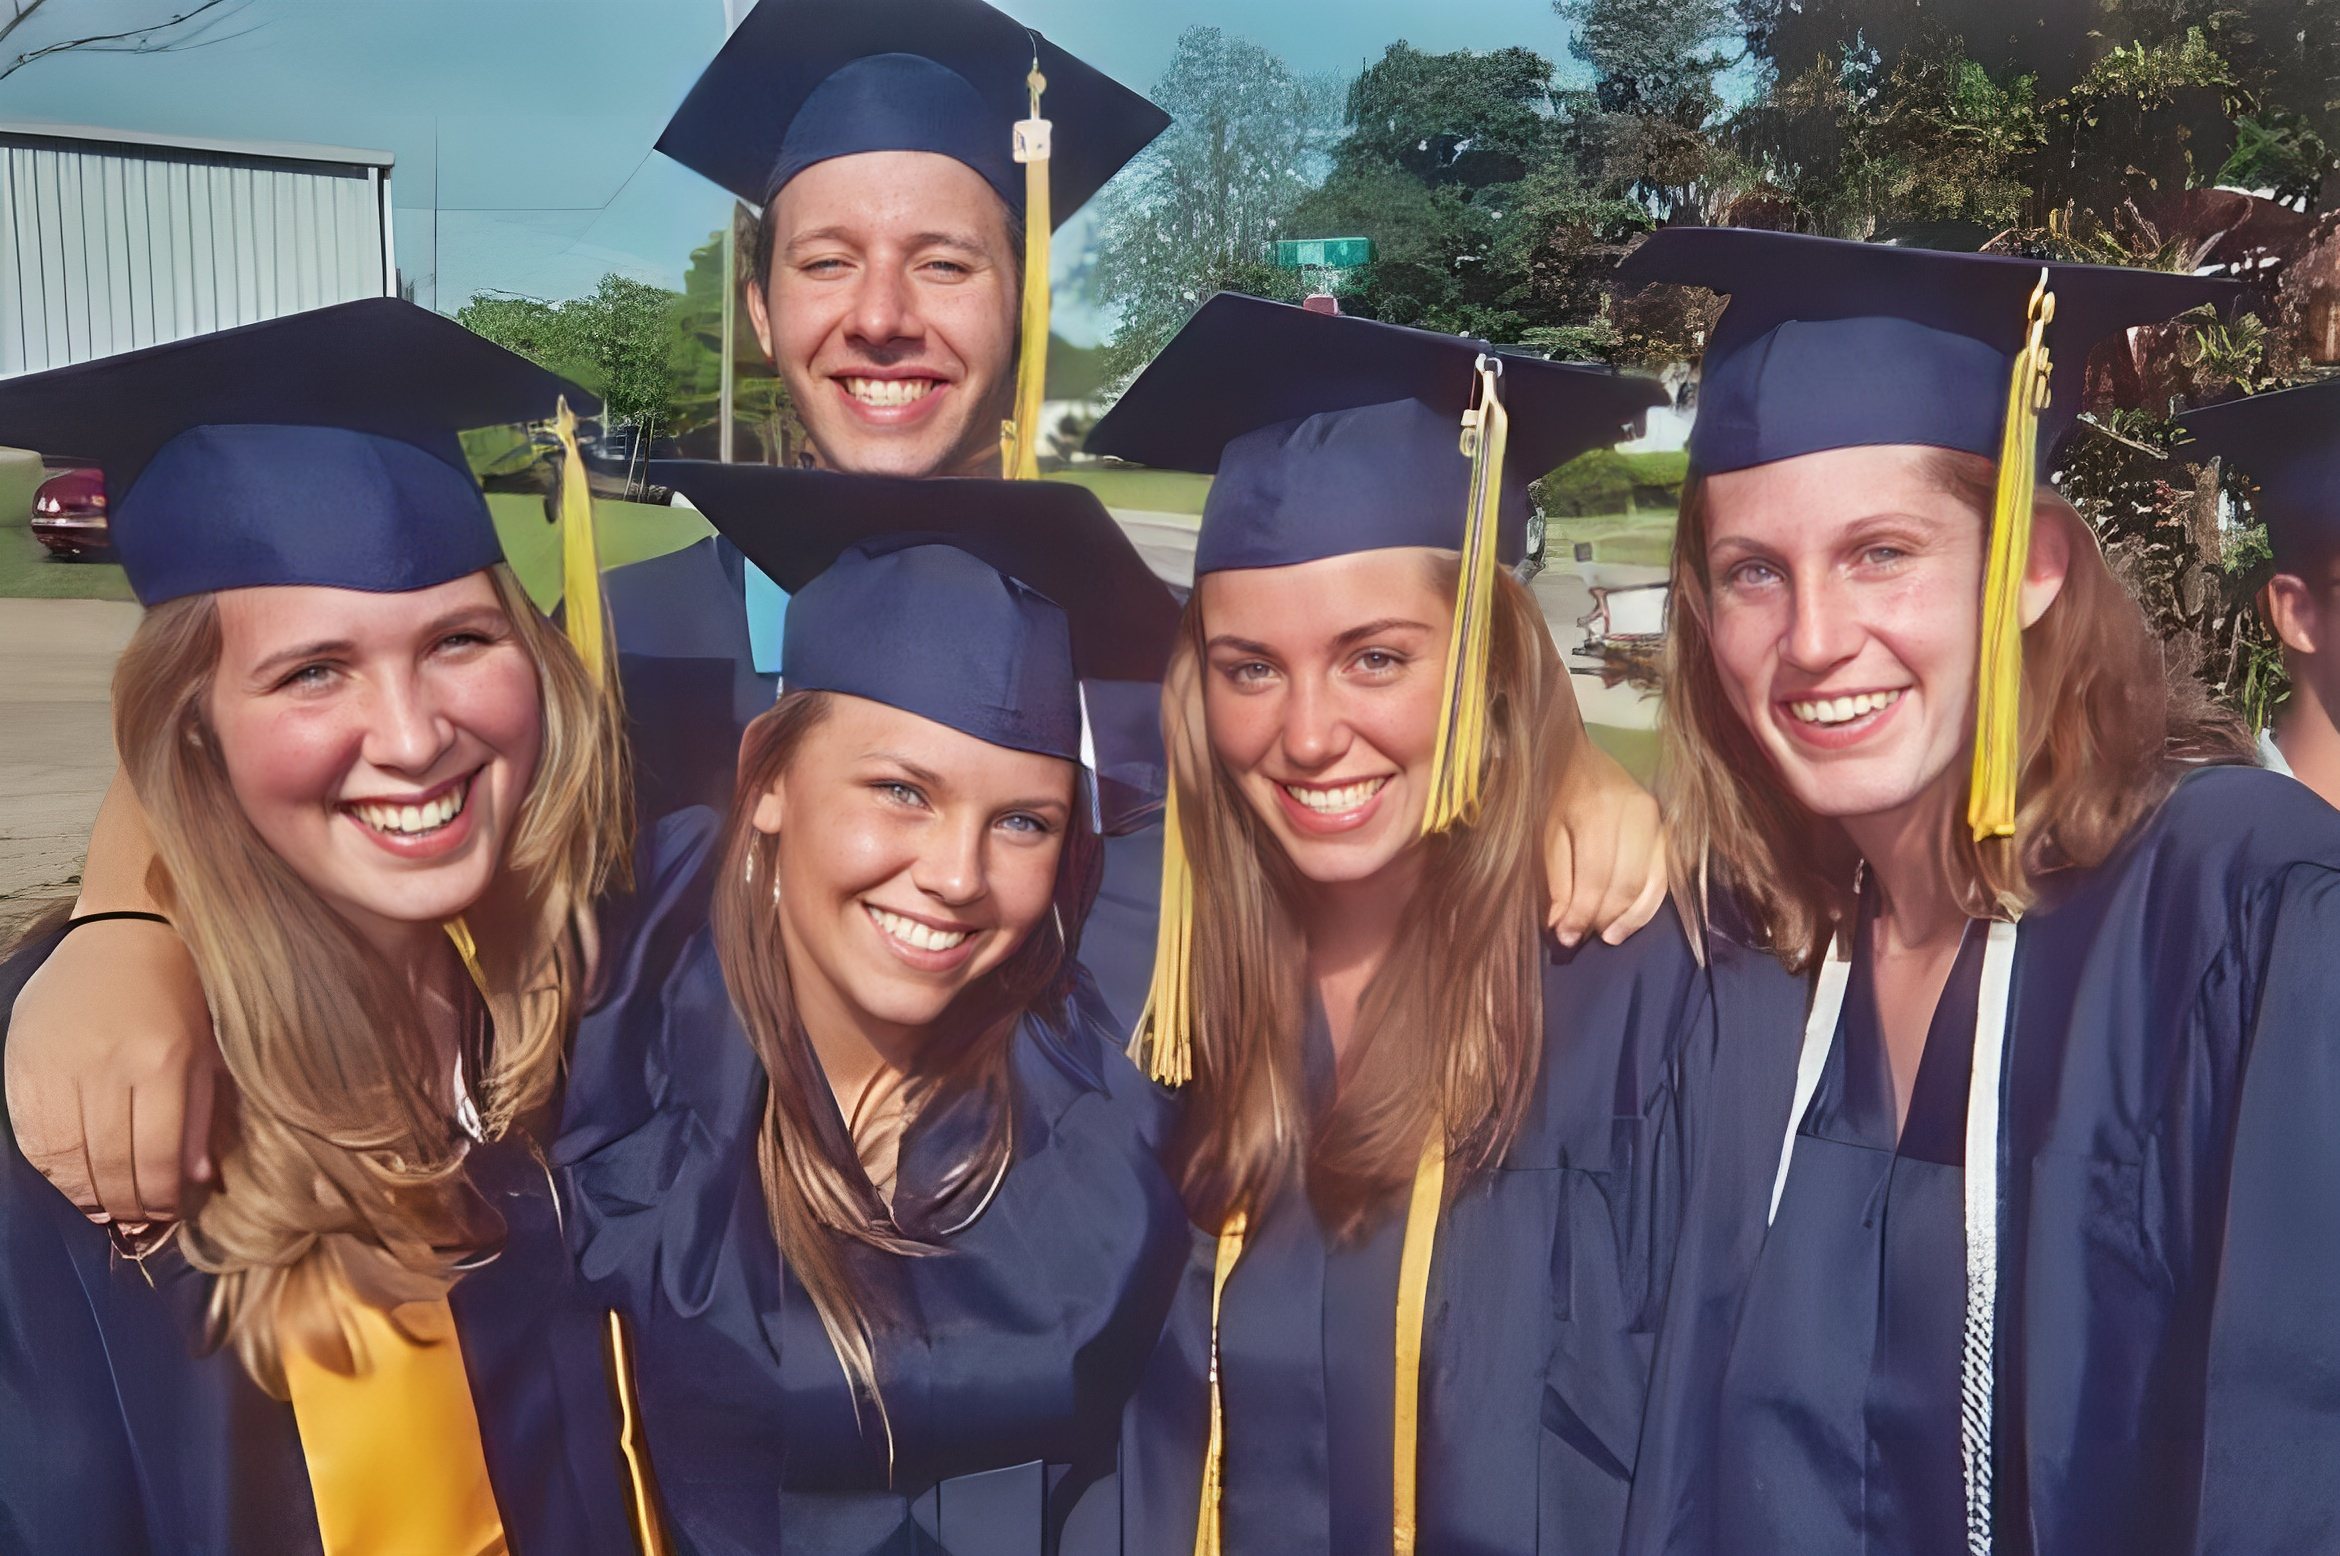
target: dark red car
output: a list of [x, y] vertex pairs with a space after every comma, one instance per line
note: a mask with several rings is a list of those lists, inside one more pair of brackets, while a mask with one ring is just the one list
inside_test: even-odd
[[103, 478], [100, 469], [77, 464], [59, 468], [40, 485], [34, 498], [30, 527], [35, 538], [54, 555], [67, 559], [111, 557], [112, 551]]

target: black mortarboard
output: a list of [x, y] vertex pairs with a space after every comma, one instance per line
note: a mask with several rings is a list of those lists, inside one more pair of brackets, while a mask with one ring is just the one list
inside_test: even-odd
[[2340, 549], [2340, 379], [2239, 399], [2189, 412], [2179, 418], [2197, 444], [2180, 452], [2199, 457], [2222, 456], [2234, 462], [2258, 486], [2257, 510], [2267, 527], [2276, 563], [2287, 570], [2305, 566]]
[[2062, 264], [1862, 243], [1748, 229], [1674, 227], [1655, 233], [1618, 268], [1620, 286], [1665, 282], [1703, 287], [1730, 297], [1706, 347], [1689, 450], [1694, 470], [1721, 473], [1833, 448], [1897, 444], [1936, 446], [1998, 458], [2012, 369], [2026, 338], [2028, 300], [2044, 268], [2055, 303], [2046, 338], [2054, 371], [2036, 442], [2043, 465], [2079, 410], [2085, 365], [2093, 345], [2118, 330], [2160, 322], [2199, 304], [2228, 302], [2239, 290], [2233, 281], [2120, 267]]
[[106, 475], [111, 540], [136, 594], [147, 606], [188, 594], [249, 586], [305, 584], [389, 593], [431, 587], [503, 559], [485, 501], [456, 438], [461, 429], [550, 418], [564, 394], [574, 410], [591, 412], [599, 403], [576, 386], [433, 312], [398, 299], [358, 300], [0, 382], [0, 443], [95, 460]]
[[1047, 83], [1042, 112], [1054, 124], [1051, 209], [1060, 224], [1171, 121], [1162, 110], [980, 0], [761, 0], [707, 67], [656, 143], [659, 150], [752, 204], [763, 205], [790, 177], [819, 161], [871, 151], [914, 149], [953, 157], [983, 176], [1015, 212], [1025, 209], [1025, 176], [1013, 157], [1013, 126], [1030, 112], [1026, 76], [1036, 62]]
[[[1221, 292], [1202, 307], [1088, 435], [1088, 451], [1160, 468], [1215, 474], [1198, 539], [1195, 572], [1284, 565], [1400, 545], [1457, 549], [1462, 544], [1472, 462], [1460, 452], [1459, 425], [1476, 387], [1475, 363], [1495, 349], [1483, 342]], [[1510, 425], [1497, 555], [1515, 561], [1523, 548], [1527, 484], [1577, 455], [1633, 435], [1646, 408], [1667, 400], [1660, 385], [1600, 368], [1504, 354], [1501, 385]]]
[[[791, 594], [781, 650], [783, 685], [845, 692], [904, 709], [995, 744], [1082, 761], [1082, 684], [1159, 683], [1177, 633], [1180, 607], [1092, 493], [1071, 483], [877, 477], [767, 466], [677, 461], [652, 463], [649, 480], [680, 491], [757, 566]], [[1150, 693], [1143, 698], [1147, 729], [1124, 732], [1100, 723], [1094, 760], [1099, 773], [1127, 791], [1104, 796], [1108, 831], [1160, 802], [1160, 761]]]

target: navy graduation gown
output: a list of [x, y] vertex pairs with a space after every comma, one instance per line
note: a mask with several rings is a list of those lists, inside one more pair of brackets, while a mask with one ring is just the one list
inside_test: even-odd
[[[2340, 943], [2340, 818], [2305, 788], [2251, 768], [2193, 772], [2102, 867], [2055, 875], [2017, 938], [2005, 1066], [1994, 1403], [1995, 1540], [1999, 1552], [2340, 1550], [2340, 1129], [2340, 1006], [2331, 947]], [[1946, 1294], [1893, 1278], [1889, 1236], [1866, 1262], [1836, 1271], [1771, 1269], [1775, 1248], [1811, 1247], [1809, 1217], [1790, 1222], [1821, 1109], [1807, 1122], [1777, 1226], [1763, 1226], [1809, 992], [1724, 922], [1713, 937], [1717, 1022], [1687, 1084], [1694, 1182], [1663, 1326], [1626, 1548], [1633, 1551], [1814, 1550], [1947, 1548], [1960, 1537], [1938, 1502], [1941, 1454], [1956, 1454], [1956, 1361], [1940, 1356]], [[1890, 1388], [1842, 1383], [1893, 1333], [1924, 1335], [1897, 1419], [1945, 1416], [1903, 1460], [1935, 1489], [1911, 1492], [1849, 1471], [1853, 1447], [1871, 1439]], [[1914, 1194], [1926, 1248], [1905, 1253], [1963, 1294], [1963, 1234]], [[1748, 1420], [1749, 1378], [1809, 1371], [1802, 1433], [1787, 1431], [1789, 1399], [1775, 1387], [1767, 1422]], [[1747, 1488], [1808, 1499], [1795, 1526], [1748, 1522]], [[1842, 1317], [1835, 1337], [1787, 1321], [1780, 1282]], [[1829, 1206], [1824, 1174], [1806, 1203], [1846, 1231], [1850, 1202]], [[1930, 1035], [1920, 1086], [1952, 1019], [1946, 1009]], [[1905, 1198], [1869, 1164], [1889, 1213]], [[1923, 1530], [1876, 1514], [1925, 1516]], [[1855, 1306], [1888, 1299], [1855, 1324]]]
[[1889, 1550], [1956, 1556], [1966, 1549], [1959, 1414], [1965, 1288], [1963, 1170], [1966, 1105], [1985, 936], [1970, 927], [1931, 1022], [1907, 1117], [1897, 1136], [1892, 1081], [1868, 958], [1876, 902], [1865, 901], [1844, 1008], [1823, 1076], [1803, 1121], [1780, 1209], [1754, 1270], [1720, 1397], [1713, 1494], [1720, 1525], [1749, 1548], [1810, 1552]]
[[[844, 1372], [802, 1286], [785, 1272], [769, 1230], [756, 1157], [766, 1078], [731, 1005], [707, 926], [715, 817], [693, 810], [667, 818], [645, 842], [637, 903], [607, 997], [585, 1021], [560, 1149], [582, 1207], [571, 1228], [585, 1274], [632, 1318], [643, 1423], [669, 1524], [686, 1551], [1113, 1551], [1119, 1542], [1115, 1465], [1118, 1413], [1154, 1341], [1186, 1243], [1185, 1212], [1156, 1158], [1172, 1109], [1092, 1018], [1058, 1032], [1029, 1021], [1014, 1039], [1015, 1149], [1011, 1167], [986, 1210], [933, 1258], [864, 1258], [864, 1278], [893, 1292], [899, 1316], [874, 1337], [893, 1454], [873, 1410], [856, 1412]], [[900, 1174], [915, 1182], [922, 1152], [916, 1127], [904, 1140]]]
[[[169, 1244], [139, 1265], [117, 1254], [107, 1230], [89, 1223], [23, 1159], [10, 1132], [0, 1166], [0, 1552], [38, 1556], [70, 1552], [269, 1556], [321, 1550], [308, 1476], [291, 1407], [264, 1394], [230, 1351], [200, 1354], [208, 1281]], [[603, 1349], [601, 1310], [584, 1305], [563, 1241], [550, 1176], [523, 1141], [474, 1147], [467, 1169], [508, 1226], [502, 1254], [459, 1280], [450, 1297], [499, 1511], [516, 1556], [635, 1552]], [[16, 956], [0, 978], [0, 1016], [55, 940], [52, 936]]]
[[[1708, 1012], [1703, 978], [1671, 913], [1618, 948], [1596, 943], [1553, 955], [1544, 975], [1545, 1049], [1536, 1104], [1502, 1164], [1445, 1211], [1436, 1237], [1424, 1326], [1417, 1492], [1419, 1549], [1443, 1554], [1614, 1551], [1635, 1461], [1654, 1320], [1662, 1295], [1684, 1168], [1675, 1111], [1677, 1047]], [[1222, 1540], [1231, 1556], [1389, 1550], [1395, 1317], [1402, 1211], [1356, 1247], [1331, 1247], [1297, 1187], [1260, 1217], [1224, 1292], [1220, 1331], [1224, 1417]], [[1125, 1549], [1185, 1556], [1192, 1551], [1207, 1424], [1213, 1238], [1197, 1233], [1167, 1330], [1124, 1425]]]

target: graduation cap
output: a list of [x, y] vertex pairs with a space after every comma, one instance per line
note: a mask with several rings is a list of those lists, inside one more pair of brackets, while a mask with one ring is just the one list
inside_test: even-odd
[[[880, 477], [755, 465], [660, 461], [650, 466], [650, 481], [682, 491], [725, 536], [790, 595], [780, 670], [786, 688], [835, 690], [897, 707], [998, 745], [1093, 765], [1105, 785], [1106, 831], [1119, 831], [1160, 803], [1156, 691], [1179, 628], [1179, 606], [1091, 491], [1070, 483]], [[1127, 731], [1099, 722], [1093, 752], [1083, 751], [1083, 682], [1094, 688], [1135, 682], [1143, 724]]]
[[2189, 412], [2179, 418], [2199, 446], [2186, 452], [2232, 459], [2258, 486], [2257, 510], [2267, 527], [2277, 566], [2294, 572], [2340, 549], [2340, 380], [2328, 380], [2296, 388], [2254, 395]]
[[501, 545], [456, 436], [461, 429], [550, 418], [563, 401], [591, 412], [599, 403], [572, 384], [431, 311], [397, 299], [376, 297], [0, 381], [0, 443], [93, 458], [106, 476], [111, 539], [138, 599], [150, 606], [183, 595], [239, 587], [304, 584], [386, 593], [432, 587], [503, 560]]
[[1086, 450], [1158, 468], [1215, 474], [1198, 537], [1195, 572], [1284, 565], [1400, 545], [1459, 549], [1464, 543], [1472, 465], [1459, 436], [1462, 416], [1481, 393], [1480, 363], [1493, 364], [1508, 425], [1495, 546], [1501, 561], [1516, 562], [1524, 551], [1528, 484], [1579, 454], [1636, 435], [1644, 410], [1667, 400], [1661, 386], [1602, 368], [1501, 353], [1484, 342], [1221, 292], [1197, 312], [1088, 434]]
[[1730, 297], [1705, 351], [1689, 450], [1693, 469], [1712, 474], [1840, 447], [1919, 443], [1999, 458], [2014, 360], [2029, 345], [2030, 301], [2043, 276], [2054, 301], [2044, 343], [2053, 350], [2048, 394], [2037, 414], [2036, 458], [2046, 458], [2080, 411], [2085, 365], [2093, 346], [2114, 332], [2161, 322], [2198, 305], [2230, 303], [2241, 290], [2232, 280], [2110, 266], [2066, 264], [1872, 244], [1748, 229], [1675, 227], [1656, 232], [1619, 266], [1619, 286], [1666, 282], [1704, 287]]
[[656, 143], [658, 149], [753, 205], [764, 206], [793, 177], [818, 162], [873, 151], [922, 151], [952, 157], [981, 176], [1025, 225], [1025, 248], [1021, 343], [1015, 418], [1003, 431], [1004, 474], [1036, 478], [1038, 430], [1049, 319], [1050, 234], [1171, 122], [1162, 109], [980, 0], [764, 0], [744, 19], [701, 76]]
[[1026, 181], [1014, 152], [1015, 126], [1031, 115], [1027, 75], [1036, 66], [1044, 77], [1049, 120], [1063, 132], [1050, 160], [1055, 220], [1067, 218], [1171, 122], [1164, 111], [981, 0], [762, 0], [744, 19], [702, 74], [659, 138], [656, 149], [759, 207], [795, 174], [821, 160], [872, 151], [913, 150], [949, 155], [983, 176], [1013, 210], [1024, 210]]
[[2172, 273], [1921, 250], [1746, 229], [1668, 228], [1653, 235], [1619, 266], [1619, 285], [1667, 282], [1701, 286], [1731, 297], [1706, 346], [1689, 452], [1692, 471], [1712, 475], [1837, 448], [1905, 444], [1947, 448], [1993, 459], [1999, 471], [1985, 584], [1969, 821], [1976, 841], [2014, 836], [2021, 676], [2020, 590], [2029, 549], [2035, 479], [2080, 407], [2084, 366], [2094, 344], [2114, 331], [2162, 321], [2200, 304], [2227, 302], [2240, 290], [2235, 282]]
[[[1462, 562], [1425, 831], [1474, 821], [1484, 782], [1488, 660], [1497, 565], [1523, 552], [1527, 484], [1578, 454], [1636, 434], [1646, 409], [1668, 399], [1661, 386], [1602, 368], [1500, 353], [1488, 343], [1224, 293], [1206, 303], [1090, 432], [1087, 449], [1162, 468], [1215, 473], [1198, 536], [1195, 573], [1283, 566], [1394, 546], [1460, 550]], [[1192, 892], [1172, 789], [1166, 833], [1163, 912], [1154, 991], [1138, 1033], [1155, 1077], [1176, 1084], [1189, 1076], [1187, 961]]]

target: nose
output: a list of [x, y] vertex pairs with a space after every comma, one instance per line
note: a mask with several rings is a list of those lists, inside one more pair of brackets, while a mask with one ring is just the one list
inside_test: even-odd
[[1797, 669], [1816, 676], [1848, 661], [1858, 653], [1864, 636], [1851, 600], [1827, 568], [1800, 570], [1792, 580], [1792, 612], [1782, 650], [1782, 661]]
[[410, 673], [378, 680], [365, 706], [366, 734], [360, 750], [365, 761], [377, 768], [421, 778], [427, 775], [456, 741], [456, 726], [422, 677]]
[[852, 344], [874, 353], [916, 343], [924, 334], [910, 282], [899, 265], [881, 257], [861, 269], [845, 328]]
[[982, 816], [973, 813], [943, 817], [930, 831], [912, 870], [912, 884], [924, 895], [946, 906], [963, 907], [987, 896], [986, 825]]
[[1280, 744], [1286, 761], [1301, 771], [1321, 770], [1344, 756], [1352, 738], [1336, 693], [1319, 676], [1295, 675], [1285, 705]]

